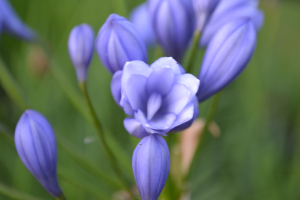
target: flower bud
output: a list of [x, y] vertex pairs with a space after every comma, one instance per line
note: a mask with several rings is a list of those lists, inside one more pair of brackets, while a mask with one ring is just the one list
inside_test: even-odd
[[75, 26], [70, 33], [68, 43], [69, 54], [72, 62], [75, 68], [76, 73], [78, 81], [81, 82], [86, 81], [89, 65], [92, 58], [94, 45], [94, 33], [92, 28], [87, 24], [80, 24], [82, 25]]
[[220, 0], [192, 0], [196, 16], [196, 28], [198, 31], [202, 31], [204, 25], [209, 18], [211, 14], [214, 10], [218, 4]]
[[200, 44], [202, 46], [207, 46], [209, 42], [222, 26], [231, 21], [237, 19], [247, 17], [251, 19], [257, 32], [260, 30], [263, 24], [264, 20], [264, 15], [262, 11], [257, 8], [258, 4], [258, 0], [220, 0], [220, 1], [217, 7], [206, 24], [201, 37]]
[[150, 19], [149, 11], [146, 3], [142, 3], [132, 10], [130, 17], [130, 20], [135, 26], [144, 40], [148, 48], [149, 47], [154, 45], [156, 41], [152, 26]]
[[55, 197], [59, 197], [63, 194], [60, 188], [57, 180], [56, 165], [57, 157], [55, 137], [54, 133], [51, 126], [45, 117], [39, 113], [33, 110], [26, 110], [18, 121], [15, 132], [15, 143], [17, 151], [22, 161], [27, 168], [41, 184], [49, 193]]
[[96, 50], [100, 59], [102, 63], [107, 69], [112, 74], [119, 70], [123, 69], [124, 65], [127, 61], [138, 60], [142, 61], [147, 62], [147, 56], [146, 45], [135, 26], [125, 18], [120, 16], [116, 14], [111, 14], [101, 28], [97, 36], [96, 41]]
[[208, 48], [207, 48], [199, 75], [199, 79], [202, 81], [197, 94], [200, 103], [216, 93], [221, 90], [237, 78], [237, 77], [243, 70], [246, 66], [250, 60], [254, 52], [256, 45], [256, 32], [254, 26], [252, 22], [249, 18], [240, 18], [229, 23], [223, 26], [213, 38], [209, 44]]
[[161, 136], [153, 134], [155, 135], [150, 135], [141, 140], [135, 149], [133, 155], [132, 159], [132, 163], [133, 171], [136, 183], [142, 200], [157, 200], [160, 194], [166, 183], [170, 167], [170, 157], [168, 147], [166, 141]]
[[1, 30], [8, 33], [23, 39], [28, 40], [34, 40], [36, 35], [35, 34], [27, 25], [22, 22], [22, 21], [15, 12], [13, 8], [7, 0], [0, 0], [0, 26], [2, 26]]
[[148, 0], [149, 11], [151, 20], [155, 35], [159, 43], [163, 48], [167, 55], [172, 57], [176, 60], [180, 62], [192, 36], [194, 28], [194, 23], [195, 19], [192, 2], [189, 0]]

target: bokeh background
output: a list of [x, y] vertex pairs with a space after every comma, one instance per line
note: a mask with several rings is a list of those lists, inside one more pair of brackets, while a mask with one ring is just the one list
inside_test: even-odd
[[[300, 200], [300, 0], [290, 1], [261, 0], [260, 8], [265, 12], [265, 24], [258, 36], [257, 48], [251, 62], [239, 78], [223, 91], [214, 120], [221, 130], [220, 136], [216, 138], [209, 134], [205, 139], [201, 154], [196, 159], [196, 164], [189, 179], [192, 200], [283, 200]], [[38, 46], [17, 39], [3, 34], [0, 41], [0, 54], [30, 106], [46, 116], [54, 128], [58, 142], [58, 164], [59, 182], [68, 199], [104, 199], [114, 199], [118, 194], [102, 177], [109, 177], [117, 181], [97, 140], [95, 130], [78, 111], [64, 90], [73, 98], [79, 98], [77, 106], [84, 106], [77, 85], [76, 76], [68, 55], [67, 41], [70, 30], [77, 24], [86, 23], [91, 25], [97, 33], [109, 14], [114, 12], [128, 16], [129, 11], [143, 1], [139, 0], [124, 0], [126, 9], [121, 9], [123, 0], [10, 0], [20, 17], [47, 41], [55, 60], [48, 60]], [[40, 199], [53, 199], [34, 178], [25, 167], [17, 155], [12, 138], [15, 126], [24, 109], [10, 99], [0, 84], [0, 200], [12, 199], [2, 194], [9, 191], [22, 196], [18, 199], [33, 199], [22, 195], [26, 193]], [[124, 113], [114, 102], [110, 92], [111, 75], [105, 70], [95, 53], [90, 67], [88, 79], [88, 89], [97, 112], [104, 126], [109, 143], [121, 162], [121, 166], [125, 173], [133, 180], [131, 165], [131, 155], [138, 140], [130, 136], [123, 127]], [[84, 170], [68, 152], [72, 152], [80, 158], [88, 161], [94, 170]], [[200, 105], [200, 117], [206, 117], [211, 99]], [[176, 193], [176, 188], [165, 190], [160, 199], [172, 199], [172, 193]], [[199, 50], [198, 59], [194, 66], [194, 74], [197, 75], [204, 50]], [[152, 48], [149, 52], [149, 61], [155, 60]], [[90, 171], [95, 170], [101, 175], [97, 176]], [[56, 72], [64, 76], [57, 77]]]

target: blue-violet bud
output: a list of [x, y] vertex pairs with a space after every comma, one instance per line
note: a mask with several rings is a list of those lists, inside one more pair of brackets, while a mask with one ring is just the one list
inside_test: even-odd
[[169, 173], [170, 165], [170, 157], [168, 147], [166, 141], [159, 135], [153, 134], [155, 135], [150, 135], [141, 140], [135, 149], [133, 154], [132, 161], [132, 166], [135, 179], [140, 194], [141, 200], [157, 200], [161, 192], [165, 185]]
[[[190, 124], [198, 114], [197, 107], [195, 93], [196, 95], [200, 82], [197, 78], [190, 74], [182, 73], [182, 67], [172, 58], [163, 57], [157, 60], [150, 66], [141, 61], [132, 61], [127, 63], [124, 67], [121, 83], [121, 88], [122, 94], [120, 104], [128, 115], [132, 116], [131, 120], [126, 119], [124, 122], [125, 127], [130, 134], [140, 138], [145, 135], [145, 131], [150, 134], [158, 134], [165, 135], [167, 132], [172, 131], [181, 125], [186, 124]], [[182, 128], [186, 128], [186, 126], [181, 126]]]
[[92, 27], [91, 27], [87, 24], [80, 24], [82, 25], [75, 26], [71, 31], [69, 36], [68, 45], [69, 55], [73, 64], [74, 65], [78, 81], [82, 82], [86, 81], [89, 65], [92, 58], [94, 47], [94, 33]]
[[142, 3], [133, 9], [130, 15], [130, 20], [135, 26], [144, 40], [148, 48], [154, 45], [156, 41], [152, 26], [151, 22], [148, 8], [146, 3]]
[[216, 93], [221, 90], [237, 78], [237, 77], [243, 70], [246, 66], [250, 60], [254, 52], [256, 45], [256, 32], [254, 26], [252, 22], [249, 18], [241, 18], [228, 23], [222, 27], [218, 32], [213, 38], [209, 44], [205, 54], [201, 69], [199, 75], [199, 79], [202, 81], [197, 94], [199, 102], [202, 102]]
[[192, 36], [194, 30], [195, 22], [195, 17], [193, 7], [191, 0], [148, 0], [148, 5], [149, 9], [150, 17], [155, 35], [159, 43], [163, 48], [167, 55], [172, 57], [176, 60], [180, 62]]
[[212, 38], [218, 31], [222, 26], [231, 21], [239, 18], [246, 17], [250, 17], [257, 31], [260, 30], [264, 22], [264, 13], [256, 7], [258, 6], [258, 0], [220, 0], [220, 1], [217, 7], [206, 24], [203, 31], [200, 42], [200, 46], [207, 46]]
[[218, 4], [220, 0], [192, 0], [195, 12], [196, 18], [196, 30], [200, 31], [201, 32], [205, 24], [214, 10]]
[[97, 36], [96, 41], [96, 50], [100, 59], [102, 63], [107, 69], [112, 74], [119, 70], [122, 70], [126, 62], [135, 60], [139, 60], [147, 62], [147, 52], [145, 43], [143, 39], [138, 31], [134, 25], [125, 18], [120, 16], [116, 14], [111, 14], [101, 28]]
[[22, 21], [16, 13], [13, 8], [7, 0], [0, 0], [0, 23], [2, 27], [2, 31], [7, 32], [7, 33], [18, 37], [27, 40], [34, 40], [36, 36], [34, 32], [25, 24]]
[[55, 136], [51, 126], [45, 117], [36, 111], [32, 110], [26, 110], [21, 117], [18, 122], [15, 131], [15, 143], [17, 151], [22, 161], [27, 168], [41, 184], [49, 193], [55, 197], [60, 197], [62, 193], [58, 183], [56, 169], [57, 156], [56, 147]]

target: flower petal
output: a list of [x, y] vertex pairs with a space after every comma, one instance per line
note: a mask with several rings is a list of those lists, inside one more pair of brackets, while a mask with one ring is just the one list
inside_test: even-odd
[[169, 68], [156, 68], [158, 69], [154, 69], [152, 73], [150, 75], [147, 80], [146, 87], [146, 91], [148, 95], [148, 96], [154, 93], [155, 93], [159, 94], [163, 96], [165, 95], [171, 90], [174, 83], [175, 76], [174, 75], [173, 71]]
[[124, 123], [124, 126], [127, 131], [133, 136], [137, 138], [141, 138], [141, 139], [147, 136], [149, 136], [149, 135], [145, 130], [141, 123], [135, 119], [133, 118], [126, 118], [123, 123]]

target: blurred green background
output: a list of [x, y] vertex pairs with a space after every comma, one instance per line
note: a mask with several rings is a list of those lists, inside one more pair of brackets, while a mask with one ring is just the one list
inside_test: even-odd
[[[221, 137], [215, 138], [210, 135], [206, 137], [201, 154], [196, 159], [196, 165], [193, 169], [189, 184], [191, 191], [191, 199], [196, 200], [261, 200], [280, 200], [284, 199], [293, 200], [300, 199], [300, 1], [288, 1], [262, 0], [260, 6], [265, 12], [265, 24], [258, 36], [257, 49], [249, 65], [238, 79], [223, 91], [215, 120], [221, 130]], [[143, 1], [137, 0], [125, 0], [126, 10], [121, 9], [122, 0], [10, 0], [20, 17], [46, 40], [51, 47], [57, 65], [48, 67], [39, 48], [32, 44], [20, 41], [7, 35], [1, 35], [1, 42], [0, 54], [31, 106], [46, 116], [52, 125], [58, 138], [58, 162], [59, 182], [68, 199], [115, 199], [118, 193], [105, 180], [96, 176], [89, 170], [85, 170], [66, 153], [65, 147], [89, 162], [98, 173], [117, 180], [112, 171], [97, 140], [95, 130], [76, 109], [63, 90], [60, 84], [68, 84], [74, 88], [74, 94], [80, 97], [76, 76], [68, 55], [67, 41], [70, 30], [77, 24], [86, 23], [91, 25], [97, 33], [109, 14], [113, 12], [128, 16], [128, 11]], [[133, 180], [131, 165], [131, 155], [138, 140], [131, 137], [123, 127], [124, 113], [114, 102], [110, 92], [111, 75], [105, 70], [95, 52], [89, 72], [88, 88], [94, 106], [104, 126], [108, 140], [121, 162], [121, 168]], [[8, 187], [41, 199], [53, 199], [32, 176], [18, 157], [12, 140], [0, 133], [0, 191], [7, 190]], [[0, 85], [0, 129], [12, 135], [16, 124], [23, 111], [16, 103], [11, 100]], [[211, 100], [200, 105], [200, 117], [206, 116]], [[65, 75], [59, 82], [51, 72], [54, 67]], [[194, 68], [194, 75], [198, 72], [204, 50], [201, 50]], [[149, 50], [149, 60], [153, 61], [153, 50]], [[0, 193], [0, 200], [11, 199]], [[160, 199], [171, 199], [163, 196]]]

